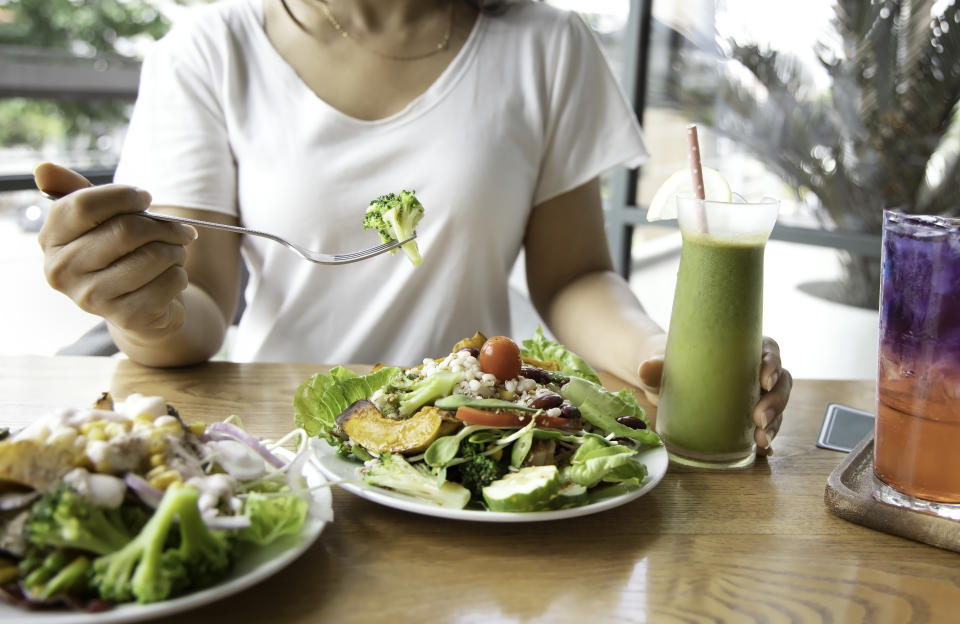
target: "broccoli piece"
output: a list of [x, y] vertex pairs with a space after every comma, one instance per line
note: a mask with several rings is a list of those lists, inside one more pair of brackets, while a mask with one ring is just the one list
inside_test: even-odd
[[96, 506], [83, 496], [65, 484], [61, 483], [45, 493], [32, 507], [26, 523], [26, 531], [30, 542], [38, 548], [71, 548], [103, 555], [120, 549], [133, 538], [126, 525], [123, 512], [118, 509], [107, 509]]
[[[202, 521], [197, 504], [198, 493], [195, 488], [175, 483], [168, 488], [158, 507], [138, 535], [118, 551], [99, 557], [93, 561], [91, 583], [103, 599], [115, 602], [123, 602], [135, 599], [142, 604], [163, 600], [183, 590], [209, 584], [227, 572], [230, 562], [230, 545], [225, 537], [210, 532]], [[179, 519], [179, 545], [167, 547], [171, 532], [175, 517]]]
[[191, 488], [192, 504], [185, 510], [179, 513], [180, 544], [177, 549], [165, 551], [164, 555], [169, 566], [173, 562], [169, 560], [173, 558], [186, 569], [189, 580], [189, 586], [196, 589], [210, 586], [220, 580], [229, 570], [233, 562], [231, 555], [233, 551], [231, 534], [223, 532], [209, 530], [203, 521], [197, 506], [198, 493]]
[[[385, 244], [395, 240], [401, 241], [413, 237], [416, 224], [423, 218], [424, 208], [415, 195], [415, 191], [402, 190], [398, 195], [391, 193], [382, 195], [370, 202], [364, 216], [363, 228], [376, 230]], [[400, 246], [415, 267], [423, 262], [416, 241], [412, 240]], [[395, 253], [395, 249], [390, 252]]]
[[72, 562], [71, 554], [65, 550], [58, 549], [51, 552], [43, 553], [36, 549], [31, 549], [27, 556], [21, 560], [18, 566], [19, 576], [25, 589], [32, 595], [39, 593], [47, 582]]
[[403, 417], [410, 416], [421, 407], [450, 394], [453, 390], [460, 378], [460, 374], [445, 370], [440, 370], [419, 381], [410, 385], [404, 392], [398, 394], [398, 414]]
[[413, 466], [398, 454], [384, 453], [375, 461], [365, 467], [363, 477], [365, 482], [382, 487], [389, 488], [402, 493], [432, 502], [443, 507], [462, 509], [470, 500], [470, 491], [456, 483], [445, 480], [443, 475], [434, 474], [421, 465]]
[[21, 578], [20, 587], [30, 600], [45, 601], [64, 595], [81, 596], [87, 592], [87, 572], [91, 561], [87, 555], [64, 549], [56, 549], [45, 553], [32, 547], [27, 555], [18, 563], [14, 578]]
[[63, 595], [81, 595], [87, 591], [87, 574], [90, 567], [90, 558], [82, 554], [74, 558], [43, 585], [33, 592], [28, 585], [28, 590], [41, 600], [46, 600]]
[[460, 484], [469, 490], [475, 500], [482, 500], [482, 488], [488, 485], [504, 476], [506, 469], [498, 462], [489, 456], [482, 454], [483, 445], [478, 445], [465, 440], [461, 444], [459, 456], [469, 461], [456, 465]]
[[422, 407], [450, 394], [460, 379], [460, 374], [447, 370], [440, 370], [423, 379], [418, 376], [411, 378], [399, 372], [381, 389], [385, 399], [380, 408], [383, 414], [388, 415], [395, 414], [403, 418], [409, 417]]

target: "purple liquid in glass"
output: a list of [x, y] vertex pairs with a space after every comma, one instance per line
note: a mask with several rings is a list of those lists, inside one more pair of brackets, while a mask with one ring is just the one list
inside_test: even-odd
[[909, 215], [888, 211], [885, 215], [883, 242], [883, 269], [880, 308], [880, 347], [874, 471], [882, 481], [897, 491], [914, 498], [952, 504], [960, 502], [960, 219]]

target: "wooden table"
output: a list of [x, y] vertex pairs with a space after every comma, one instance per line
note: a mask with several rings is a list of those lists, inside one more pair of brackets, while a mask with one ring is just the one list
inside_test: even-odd
[[[335, 521], [326, 527], [317, 544], [292, 565], [247, 592], [168, 621], [225, 622], [629, 622], [913, 622], [958, 621], [960, 605], [960, 555], [879, 532], [840, 519], [828, 511], [823, 500], [826, 478], [845, 456], [813, 445], [827, 403], [833, 401], [872, 411], [875, 385], [871, 382], [798, 380], [772, 457], [740, 472], [704, 471], [673, 466], [653, 492], [625, 506], [586, 517], [542, 523], [495, 524], [449, 521], [385, 508], [336, 489], [334, 495]], [[300, 382], [324, 366], [305, 364], [249, 364], [213, 363], [186, 369], [154, 370], [115, 358], [28, 357], [0, 357], [0, 424], [22, 424], [54, 407], [86, 406], [104, 389], [119, 397], [134, 392], [162, 395], [188, 419], [218, 420], [237, 413], [254, 434], [274, 438], [292, 427], [291, 397]], [[623, 387], [617, 379], [605, 378], [611, 388]]]

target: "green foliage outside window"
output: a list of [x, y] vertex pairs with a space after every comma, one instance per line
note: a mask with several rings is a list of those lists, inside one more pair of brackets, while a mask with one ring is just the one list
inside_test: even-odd
[[[146, 0], [0, 0], [0, 59], [3, 54], [3, 46], [62, 51], [88, 58], [125, 56], [130, 57], [134, 48], [131, 42], [140, 37], [159, 38], [169, 29], [169, 22], [153, 3]], [[41, 99], [13, 97], [0, 99], [0, 145], [7, 147], [24, 146], [39, 148], [51, 141], [83, 149], [95, 148], [98, 137], [126, 121], [131, 102], [104, 99], [96, 100]]]
[[[960, 173], [960, 9], [955, 3], [932, 0], [835, 0], [832, 45], [820, 44], [817, 49], [821, 66], [830, 78], [830, 89], [816, 89], [808, 70], [794, 57], [748, 42], [726, 41], [728, 61], [718, 83], [705, 90], [679, 89], [680, 98], [694, 116], [744, 147], [802, 193], [815, 194], [826, 225], [844, 230], [880, 235], [885, 206], [920, 214], [960, 215], [960, 191], [955, 181]], [[880, 258], [849, 254], [844, 257], [845, 279], [836, 292], [847, 303], [873, 308], [879, 299]]]

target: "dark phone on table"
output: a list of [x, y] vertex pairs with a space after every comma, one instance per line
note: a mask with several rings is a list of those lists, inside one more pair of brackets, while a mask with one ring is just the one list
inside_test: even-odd
[[859, 444], [874, 429], [875, 419], [873, 414], [865, 411], [830, 402], [827, 407], [816, 445], [821, 448], [844, 452], [849, 452]]

